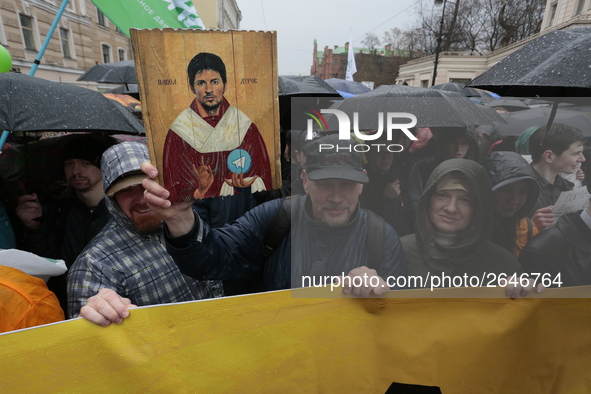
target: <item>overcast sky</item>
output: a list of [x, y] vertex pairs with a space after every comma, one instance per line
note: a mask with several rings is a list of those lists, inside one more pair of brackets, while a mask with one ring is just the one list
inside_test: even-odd
[[313, 57], [313, 40], [317, 40], [319, 49], [323, 50], [325, 46], [331, 48], [335, 45], [343, 46], [349, 39], [349, 29], [353, 28], [353, 46], [362, 46], [361, 41], [367, 32], [371, 32], [381, 39], [385, 31], [393, 27], [406, 28], [414, 17], [414, 5], [421, 0], [236, 0], [242, 14], [241, 30], [262, 30], [277, 31], [278, 59], [279, 75], [309, 75]]

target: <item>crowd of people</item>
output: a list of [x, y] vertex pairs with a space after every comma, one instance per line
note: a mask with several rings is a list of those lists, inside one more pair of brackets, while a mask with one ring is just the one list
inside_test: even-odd
[[[283, 188], [255, 195], [248, 193], [227, 198], [215, 197], [205, 200], [170, 202], [170, 191], [156, 182], [158, 170], [150, 163], [146, 144], [83, 135], [72, 138], [61, 154], [64, 172], [68, 184], [63, 197], [44, 206], [35, 193], [19, 196], [11, 225], [2, 226], [3, 248], [16, 247], [46, 257], [65, 260], [68, 274], [49, 280], [49, 292], [42, 281], [28, 281], [22, 294], [35, 288], [40, 300], [19, 303], [33, 317], [31, 325], [56, 321], [68, 317], [82, 316], [97, 324], [121, 323], [129, 314], [129, 307], [160, 304], [314, 285], [317, 278], [348, 277], [342, 292], [366, 297], [406, 288], [427, 287], [426, 278], [435, 275], [517, 275], [537, 273], [561, 277], [550, 285], [570, 286], [591, 284], [591, 208], [563, 215], [555, 222], [553, 206], [561, 193], [575, 186], [561, 175], [577, 173], [584, 160], [585, 137], [580, 130], [558, 123], [531, 132], [528, 143], [531, 165], [517, 151], [492, 151], [472, 129], [433, 129], [428, 146], [411, 151], [412, 142], [403, 133], [392, 135], [403, 151], [395, 153], [386, 149], [357, 152], [355, 139], [341, 140], [337, 134], [317, 134], [310, 140], [303, 134], [291, 130], [287, 152], [292, 171]], [[507, 297], [526, 296], [531, 290], [544, 291], [540, 282], [518, 280], [505, 286]], [[390, 283], [389, 278], [414, 276], [426, 280], [403, 285]], [[7, 329], [21, 328], [25, 320], [3, 296], [4, 304], [20, 322]], [[585, 183], [591, 175], [590, 164], [578, 179]], [[235, 287], [236, 280], [248, 285]]]

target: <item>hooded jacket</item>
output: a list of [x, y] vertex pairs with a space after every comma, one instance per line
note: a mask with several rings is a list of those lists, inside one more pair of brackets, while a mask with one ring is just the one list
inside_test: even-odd
[[411, 170], [409, 178], [409, 182], [406, 187], [410, 202], [410, 209], [413, 215], [416, 211], [418, 201], [422, 194], [426, 183], [433, 170], [441, 163], [445, 160], [445, 147], [447, 142], [458, 137], [465, 137], [469, 142], [470, 146], [464, 159], [479, 161], [479, 153], [477, 137], [473, 129], [469, 128], [461, 130], [438, 130], [434, 137], [434, 143], [436, 147], [435, 156], [422, 159], [415, 163]]
[[560, 286], [578, 286], [591, 284], [591, 229], [581, 218], [582, 213], [580, 211], [568, 213], [560, 217], [555, 225], [543, 231], [526, 245], [519, 257], [519, 261], [527, 272], [531, 272], [550, 275], [549, 279], [553, 282], [551, 287], [555, 287], [561, 280]]
[[[88, 298], [98, 293], [101, 288], [114, 289], [120, 296], [128, 298], [138, 306], [187, 301], [223, 296], [221, 282], [198, 281], [181, 274], [171, 257], [165, 249], [160, 226], [150, 232], [139, 231], [120, 208], [113, 197], [105, 197], [106, 205], [113, 218], [82, 252], [70, 270], [68, 277], [68, 307], [70, 317], [76, 317]], [[146, 145], [134, 142], [125, 142], [107, 149], [102, 158], [103, 177], [105, 192], [117, 180], [127, 175], [140, 173], [140, 163], [149, 160]]]
[[[525, 244], [539, 232], [530, 219], [526, 217], [535, 205], [540, 193], [540, 187], [536, 179], [532, 168], [526, 160], [516, 152], [499, 151], [492, 153], [485, 158], [483, 165], [489, 176], [491, 183], [493, 192], [504, 186], [524, 180], [528, 183], [529, 189], [528, 196], [522, 207], [510, 218], [501, 218], [493, 212], [493, 216], [495, 232], [493, 235], [493, 242], [497, 243], [502, 246], [501, 243], [506, 231], [511, 230], [515, 231], [515, 242], [510, 251], [517, 257]], [[531, 231], [527, 230], [531, 227]]]
[[[504, 249], [488, 241], [492, 228], [491, 187], [489, 179], [484, 168], [472, 160], [458, 159], [451, 159], [445, 161], [435, 168], [427, 182], [425, 190], [418, 202], [415, 226], [415, 233], [404, 237], [401, 240], [408, 266], [409, 275], [419, 275], [425, 278], [430, 272], [431, 276], [444, 273], [448, 275], [476, 275], [480, 277], [484, 274], [492, 273], [496, 274], [505, 273], [509, 275], [521, 272], [521, 267], [513, 255]], [[470, 226], [460, 236], [458, 242], [451, 246], [444, 246], [437, 243], [433, 237], [428, 212], [431, 196], [435, 193], [437, 182], [449, 173], [465, 179], [470, 193], [476, 201]]]

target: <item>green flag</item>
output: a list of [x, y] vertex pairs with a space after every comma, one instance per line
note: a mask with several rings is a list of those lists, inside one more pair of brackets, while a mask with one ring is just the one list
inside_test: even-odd
[[125, 34], [130, 37], [129, 28], [190, 28], [203, 29], [204, 25], [197, 12], [191, 0], [92, 0], [99, 10], [121, 30]]

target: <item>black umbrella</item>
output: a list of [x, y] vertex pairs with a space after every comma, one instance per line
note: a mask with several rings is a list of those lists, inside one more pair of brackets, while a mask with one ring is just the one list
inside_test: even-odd
[[96, 65], [87, 70], [83, 75], [78, 78], [78, 81], [92, 81], [108, 83], [138, 84], [135, 68], [134, 60], [127, 60], [129, 61], [124, 61], [101, 64]]
[[279, 76], [279, 96], [327, 96], [340, 97], [339, 93], [323, 80], [316, 76]]
[[123, 94], [131, 96], [139, 100], [140, 98], [139, 93], [138, 84], [124, 84], [112, 89], [107, 90], [106, 93], [121, 94]]
[[14, 73], [0, 73], [0, 129], [14, 132], [28, 131], [100, 131], [121, 133], [144, 134], [144, 129], [140, 121], [120, 104], [105, 97], [100, 93], [89, 89], [67, 84], [54, 82], [26, 75]]
[[503, 96], [530, 97], [538, 96], [543, 97], [582, 97], [589, 96], [591, 87], [591, 28], [575, 28], [550, 32], [538, 38], [514, 52], [469, 83], [468, 86], [492, 91]]
[[[492, 124], [496, 121], [504, 122], [502, 118], [492, 109], [481, 108], [466, 97], [458, 93], [433, 89], [419, 88], [401, 85], [383, 85], [370, 92], [358, 95], [335, 104], [332, 108], [340, 110], [347, 114], [353, 127], [354, 113], [358, 114], [359, 120], [358, 125], [360, 131], [379, 129], [379, 118], [378, 113], [399, 112], [413, 114], [417, 119], [416, 127], [464, 127], [485, 124]], [[336, 116], [325, 115], [329, 130], [338, 130], [338, 121]], [[410, 119], [397, 119], [397, 123], [410, 123]]]
[[342, 92], [349, 93], [354, 95], [366, 93], [372, 90], [361, 83], [353, 81], [349, 81], [337, 78], [331, 78], [324, 81], [336, 90]]
[[513, 112], [526, 110], [530, 108], [527, 104], [520, 100], [515, 99], [501, 98], [503, 99], [496, 100], [486, 105], [489, 107], [494, 108], [501, 107], [509, 112]]
[[[498, 124], [493, 131], [493, 135], [510, 136], [519, 136], [528, 128], [534, 126], [546, 126], [552, 107], [539, 107], [522, 111], [510, 113], [501, 114], [507, 123], [505, 124]], [[575, 111], [564, 110], [559, 108], [554, 118], [554, 123], [560, 123], [575, 127], [577, 128], [587, 136], [591, 136], [591, 114]]]

